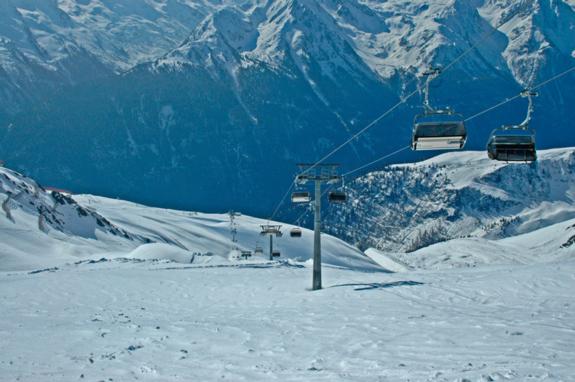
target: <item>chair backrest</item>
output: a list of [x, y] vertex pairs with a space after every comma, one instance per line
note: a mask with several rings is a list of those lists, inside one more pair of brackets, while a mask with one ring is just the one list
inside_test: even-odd
[[342, 203], [346, 201], [347, 199], [347, 197], [345, 193], [341, 191], [333, 191], [329, 193], [329, 197], [328, 198], [331, 203]]
[[535, 144], [535, 132], [525, 127], [509, 126], [504, 126], [492, 131], [488, 142], [487, 149], [489, 158], [496, 160], [510, 162], [532, 162], [537, 160], [537, 156]]
[[292, 193], [291, 199], [293, 203], [309, 203], [311, 200], [311, 196], [309, 192], [296, 192]]
[[443, 137], [466, 137], [467, 133], [463, 121], [423, 121], [415, 123], [413, 134], [416, 139], [422, 138]]

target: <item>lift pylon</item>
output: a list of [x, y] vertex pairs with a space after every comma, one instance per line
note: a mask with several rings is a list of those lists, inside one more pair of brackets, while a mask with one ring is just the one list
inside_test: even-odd
[[[273, 225], [267, 224], [265, 225], [261, 225], [261, 229], [260, 235], [265, 236], [269, 236], [270, 240], [269, 255], [269, 260], [272, 261], [274, 257], [278, 257], [278, 251], [274, 252], [273, 247], [273, 237], [282, 237], [283, 235], [281, 231], [281, 225]], [[276, 256], [273, 255], [276, 254]]]
[[322, 289], [321, 264], [321, 184], [332, 184], [342, 182], [342, 177], [339, 173], [339, 164], [298, 164], [301, 173], [296, 176], [295, 182], [300, 185], [314, 183], [315, 189], [314, 212], [314, 252], [312, 290]]

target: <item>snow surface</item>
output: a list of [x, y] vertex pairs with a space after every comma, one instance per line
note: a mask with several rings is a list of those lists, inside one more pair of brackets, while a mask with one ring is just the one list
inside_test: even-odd
[[250, 381], [568, 381], [574, 378], [575, 307], [572, 292], [575, 287], [575, 263], [572, 259], [547, 264], [502, 266], [463, 270], [427, 271], [391, 274], [362, 272], [325, 267], [326, 289], [315, 292], [308, 291], [311, 269], [297, 265], [279, 264], [192, 268], [161, 263], [113, 262], [85, 263], [39, 273], [0, 272], [0, 379], [27, 381], [109, 380], [206, 381], [224, 380]]
[[531, 264], [575, 260], [575, 245], [568, 245], [570, 240], [575, 234], [575, 219], [573, 219], [524, 234], [498, 240], [492, 240], [484, 238], [472, 238], [456, 239], [438, 243], [411, 253], [385, 253], [372, 248], [366, 251], [367, 255], [384, 268], [397, 272], [404, 272], [410, 269], [440, 269], [465, 268], [499, 264], [504, 265]]
[[[283, 255], [281, 261], [269, 261], [261, 255], [246, 261], [237, 259], [237, 251], [231, 251], [229, 216], [150, 208], [129, 202], [86, 195], [66, 199], [46, 191], [29, 178], [0, 167], [0, 196], [11, 205], [0, 216], [0, 381], [68, 381], [72, 380], [117, 381], [222, 381], [567, 381], [575, 379], [575, 303], [572, 292], [575, 287], [575, 219], [551, 225], [521, 235], [500, 240], [476, 239], [451, 240], [407, 255], [368, 251], [368, 257], [338, 239], [323, 234], [324, 252], [323, 290], [310, 292], [312, 232], [304, 230], [302, 239], [282, 237], [276, 242]], [[266, 243], [259, 235], [259, 225], [266, 222], [244, 215], [236, 217], [239, 249], [247, 250]], [[94, 230], [70, 229], [94, 219], [103, 222]], [[82, 214], [58, 213], [61, 206]]]

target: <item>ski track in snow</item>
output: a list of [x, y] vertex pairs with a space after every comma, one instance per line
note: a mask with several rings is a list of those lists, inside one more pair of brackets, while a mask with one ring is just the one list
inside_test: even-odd
[[575, 302], [573, 298], [575, 261], [538, 265], [490, 266], [470, 270], [418, 271], [394, 274], [361, 272], [324, 267], [324, 290], [312, 292], [307, 289], [311, 281], [311, 268], [278, 266], [254, 267], [172, 268], [159, 262], [78, 264], [42, 273], [0, 272], [0, 381], [139, 380], [188, 381], [195, 380], [278, 381], [568, 381], [574, 379]]

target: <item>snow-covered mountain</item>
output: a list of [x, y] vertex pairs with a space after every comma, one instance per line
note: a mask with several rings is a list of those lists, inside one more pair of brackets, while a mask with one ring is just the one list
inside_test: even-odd
[[[17, 51], [32, 61], [54, 71], [65, 69], [65, 62], [79, 55], [89, 55], [92, 59], [117, 72], [128, 70], [138, 64], [157, 59], [173, 49], [172, 56], [191, 46], [194, 41], [209, 44], [215, 54], [189, 57], [193, 65], [205, 65], [205, 60], [223, 59], [230, 64], [237, 59], [227, 53], [280, 66], [284, 58], [291, 56], [298, 61], [316, 61], [326, 75], [338, 67], [348, 71], [354, 67], [365, 65], [385, 79], [393, 76], [397, 70], [422, 70], [433, 64], [450, 61], [472, 44], [485, 41], [467, 63], [466, 70], [472, 75], [480, 71], [507, 64], [518, 80], [528, 81], [532, 71], [533, 55], [550, 48], [560, 55], [573, 56], [575, 47], [569, 36], [573, 29], [573, 4], [566, 0], [550, 2], [533, 0], [520, 2], [483, 0], [434, 3], [421, 0], [376, 2], [351, 0], [318, 2], [306, 0], [257, 1], [243, 0], [214, 1], [206, 0], [124, 0], [118, 1], [88, 0], [5, 0], [0, 7], [0, 35], [4, 41], [13, 43]], [[499, 36], [490, 36], [493, 27], [500, 28]]]
[[[153, 204], [207, 210], [239, 208], [258, 215], [268, 214], [289, 184], [297, 162], [316, 160], [377, 117], [418, 85], [415, 77], [432, 64], [449, 68], [434, 85], [432, 99], [436, 105], [449, 105], [469, 116], [575, 64], [573, 34], [575, 18], [572, 2], [461, 0], [442, 2], [392, 0], [388, 1], [236, 0], [220, 1], [196, 0], [49, 1], [11, 0], [2, 3], [0, 18], [0, 153], [10, 165], [44, 182], [83, 192], [95, 192]], [[334, 158], [352, 168], [409, 141], [411, 122], [420, 109], [420, 97], [416, 96]], [[540, 90], [534, 121], [541, 147], [575, 144], [575, 137], [564, 125], [575, 118], [569, 105], [574, 102], [572, 74]], [[468, 147], [482, 148], [490, 130], [504, 123], [516, 123], [523, 118], [525, 104], [517, 101], [473, 121]], [[397, 160], [410, 161], [419, 158], [403, 153]]]
[[[452, 153], [414, 164], [395, 165], [359, 178], [347, 186], [349, 202], [341, 206], [327, 208], [325, 229], [335, 237], [323, 235], [324, 263], [347, 268], [372, 270], [378, 268], [357, 249], [334, 237], [341, 238], [363, 249], [375, 247], [366, 253], [384, 268], [393, 271], [415, 268], [433, 269], [494, 264], [518, 264], [555, 261], [571, 257], [575, 248], [575, 149], [556, 149], [540, 152], [538, 165], [492, 163], [478, 153]], [[153, 208], [120, 200], [86, 195], [70, 195], [56, 191], [48, 191], [33, 180], [8, 169], [0, 167], [0, 199], [2, 203], [0, 218], [0, 263], [3, 270], [45, 268], [89, 260], [108, 259], [162, 260], [183, 263], [194, 262], [201, 265], [239, 264], [231, 248], [253, 252], [256, 247], [267, 248], [267, 239], [260, 236], [261, 226], [267, 221], [239, 214], [232, 228], [229, 214], [209, 214]], [[282, 258], [305, 262], [312, 257], [313, 233], [305, 229], [302, 238], [292, 238], [287, 233], [295, 226], [277, 222], [283, 226], [284, 236], [275, 240], [276, 247], [282, 252]], [[236, 228], [238, 244], [231, 243], [231, 231]], [[265, 261], [267, 254], [253, 257], [257, 261]]]
[[[324, 380], [342, 382], [382, 379], [436, 382], [455, 381], [569, 381], [574, 374], [573, 356], [575, 265], [575, 222], [566, 203], [572, 204], [574, 149], [544, 152], [533, 182], [521, 180], [527, 171], [522, 165], [487, 165], [475, 154], [448, 155], [423, 164], [396, 166], [395, 172], [404, 172], [406, 190], [416, 199], [420, 190], [437, 182], [449, 196], [461, 191], [466, 213], [478, 213], [481, 218], [508, 213], [507, 203], [516, 203], [516, 212], [538, 211], [530, 222], [522, 221], [509, 232], [528, 232], [499, 240], [478, 237], [457, 239], [433, 245], [407, 255], [369, 250], [368, 257], [334, 237], [323, 235], [323, 290], [310, 291], [312, 235], [307, 229], [299, 240], [286, 235], [275, 242], [282, 254], [281, 261], [270, 261], [257, 254], [249, 260], [239, 260], [230, 238], [232, 229], [237, 229], [238, 247], [249, 250], [264, 243], [258, 234], [262, 220], [236, 215], [234, 226], [227, 215], [212, 215], [152, 208], [123, 201], [86, 195], [74, 196], [45, 191], [34, 180], [0, 167], [0, 277], [0, 379], [10, 381], [68, 380], [257, 381], [281, 380], [300, 381]], [[547, 197], [547, 219], [538, 204]], [[380, 185], [379, 193], [398, 192]], [[388, 273], [369, 258], [398, 273]], [[476, 203], [485, 204], [481, 215]], [[564, 205], [565, 217], [557, 212]]]
[[[327, 224], [330, 232], [364, 248], [373, 247], [390, 252], [411, 252], [438, 242], [461, 238], [503, 239], [533, 232], [545, 227], [575, 219], [575, 148], [541, 151], [537, 164], [494, 163], [478, 152], [445, 154], [416, 164], [394, 165], [358, 178], [347, 186], [351, 201], [343, 207], [332, 211]], [[572, 246], [574, 232], [572, 224], [559, 230], [563, 233], [549, 243], [556, 249]]]
[[[0, 199], [1, 203], [0, 220], [0, 271], [48, 269], [65, 265], [92, 261], [136, 261], [153, 260], [207, 266], [240, 266], [247, 263], [265, 263], [268, 258], [268, 239], [260, 236], [261, 225], [269, 222], [243, 215], [236, 217], [237, 243], [232, 242], [230, 217], [226, 214], [207, 214], [151, 208], [124, 201], [87, 195], [72, 196], [58, 191], [48, 191], [31, 179], [8, 169], [0, 167]], [[355, 248], [327, 234], [324, 238], [324, 263], [352, 269], [376, 270], [380, 268]], [[304, 262], [311, 258], [313, 250], [313, 233], [305, 229], [302, 238], [291, 238], [287, 232], [294, 226], [283, 225], [285, 236], [275, 239], [275, 248], [282, 253], [281, 261], [292, 260]], [[237, 246], [237, 250], [253, 251], [259, 246], [263, 252], [255, 255], [247, 262], [239, 258], [239, 252], [231, 250]]]
[[139, 63], [154, 59], [172, 49], [184, 39], [189, 33], [213, 8], [209, 1], [197, 0], [125, 0], [115, 1], [97, 0], [87, 1], [65, 0], [5, 0], [0, 6], [0, 36], [11, 41], [23, 55], [53, 71], [57, 71], [65, 67], [64, 63], [79, 54], [89, 54], [93, 60], [97, 61], [115, 71], [124, 71]]
[[39, 267], [80, 257], [91, 253], [119, 248], [132, 248], [153, 241], [145, 237], [132, 233], [114, 224], [91, 208], [82, 206], [68, 195], [57, 191], [48, 191], [31, 179], [5, 168], [0, 167], [0, 191], [1, 207], [0, 230], [2, 238], [0, 242], [0, 261], [4, 270], [22, 268]]

